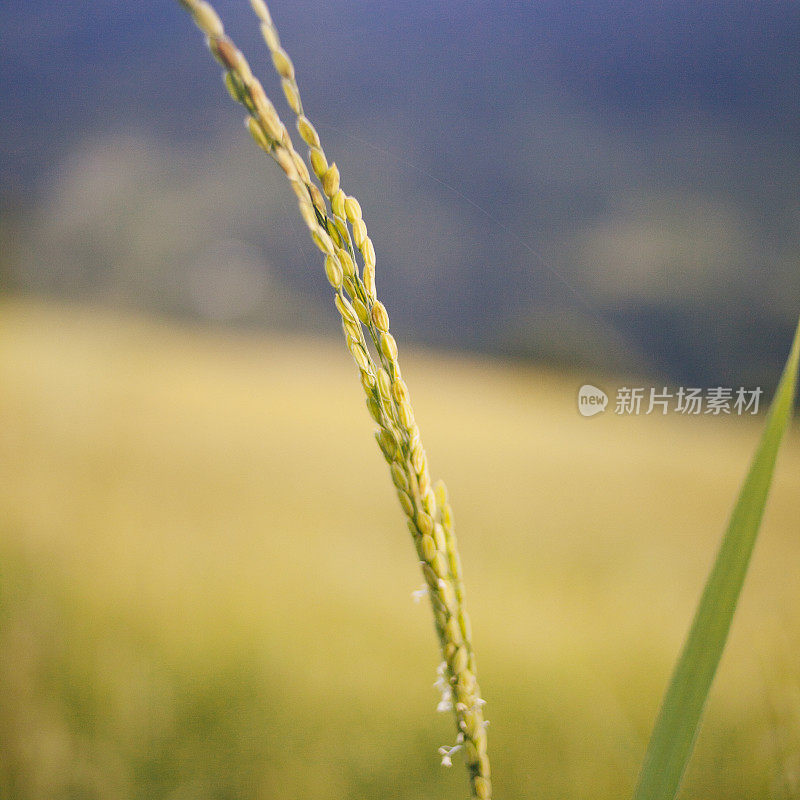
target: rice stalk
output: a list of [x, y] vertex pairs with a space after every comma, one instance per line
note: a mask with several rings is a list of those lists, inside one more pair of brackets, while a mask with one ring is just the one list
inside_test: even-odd
[[440, 480], [434, 490], [419, 429], [398, 359], [398, 346], [390, 331], [388, 312], [376, 293], [376, 256], [358, 200], [343, 191], [338, 167], [329, 162], [315, 128], [305, 114], [293, 64], [283, 46], [264, 0], [251, 0], [288, 104], [296, 118], [296, 129], [308, 148], [309, 168], [294, 146], [290, 134], [240, 50], [226, 34], [214, 7], [204, 0], [179, 0], [206, 36], [209, 50], [223, 67], [225, 84], [232, 98], [247, 109], [246, 125], [255, 143], [279, 164], [295, 192], [300, 212], [311, 237], [324, 256], [324, 272], [333, 290], [333, 300], [341, 317], [345, 343], [359, 371], [369, 413], [377, 426], [374, 435], [387, 463], [419, 559], [431, 605], [442, 656], [437, 684], [443, 692], [439, 710], [453, 710], [456, 724], [456, 744], [440, 749], [443, 764], [449, 765], [454, 751], [464, 751], [473, 797], [488, 800], [492, 795], [483, 702], [477, 681], [476, 665], [452, 514], [444, 484]]

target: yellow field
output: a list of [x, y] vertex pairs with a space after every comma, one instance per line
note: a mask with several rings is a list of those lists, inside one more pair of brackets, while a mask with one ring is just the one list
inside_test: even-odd
[[[461, 763], [442, 769], [435, 749], [454, 739], [451, 719], [435, 712], [436, 645], [428, 608], [410, 598], [421, 582], [401, 512], [372, 434], [355, 369], [340, 342], [229, 334], [81, 309], [5, 301], [0, 313], [0, 797], [27, 800], [66, 798], [206, 799], [291, 798], [464, 798], [467, 790]], [[759, 419], [579, 417], [574, 407], [577, 387], [600, 378], [434, 354], [400, 353], [434, 472], [448, 481], [457, 519], [486, 707], [497, 798], [623, 798], [630, 793], [658, 702], [760, 429]], [[765, 524], [683, 797], [710, 800], [800, 797], [800, 604], [798, 510], [800, 443], [795, 427], [781, 455]]]

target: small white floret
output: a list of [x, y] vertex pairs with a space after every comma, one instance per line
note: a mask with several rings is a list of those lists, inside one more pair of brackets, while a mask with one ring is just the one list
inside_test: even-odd
[[412, 598], [415, 603], [420, 603], [422, 599], [428, 595], [428, 590], [427, 586], [424, 586], [419, 589], [415, 590], [410, 594]]
[[452, 760], [451, 755], [461, 749], [462, 745], [460, 743], [453, 746], [443, 746], [438, 749], [438, 753], [442, 756], [441, 765], [447, 767], [452, 766]]

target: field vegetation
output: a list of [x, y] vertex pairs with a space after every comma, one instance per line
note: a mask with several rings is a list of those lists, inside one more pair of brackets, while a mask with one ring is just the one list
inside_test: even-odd
[[[458, 798], [466, 795], [464, 776], [439, 766], [438, 746], [452, 743], [452, 720], [435, 714], [437, 647], [427, 608], [410, 597], [421, 581], [353, 371], [337, 337], [319, 338], [238, 333], [74, 306], [5, 299], [0, 311], [0, 796], [19, 800], [157, 798]], [[576, 389], [589, 380], [612, 394], [626, 379], [564, 372], [490, 359], [411, 351], [403, 363], [436, 474], [446, 475], [455, 507], [474, 627], [498, 797], [610, 799], [630, 795], [660, 698], [763, 422], [762, 418], [619, 417], [610, 412], [586, 420], [576, 412]], [[681, 798], [685, 800], [800, 798], [800, 688], [795, 661], [800, 638], [797, 515], [800, 446], [795, 425], [782, 451], [758, 547]]]

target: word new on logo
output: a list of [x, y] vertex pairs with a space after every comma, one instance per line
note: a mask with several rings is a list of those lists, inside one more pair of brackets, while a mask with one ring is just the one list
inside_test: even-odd
[[585, 417], [591, 417], [604, 411], [608, 403], [608, 396], [600, 389], [590, 384], [586, 384], [580, 387], [578, 394], [578, 409], [580, 414]]

